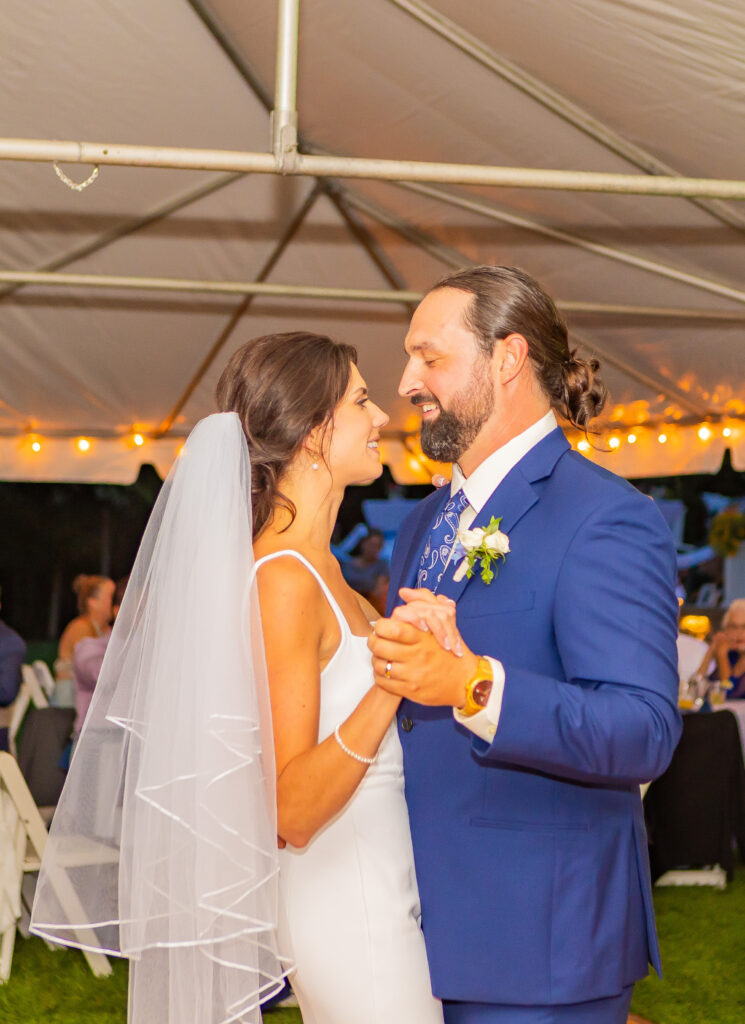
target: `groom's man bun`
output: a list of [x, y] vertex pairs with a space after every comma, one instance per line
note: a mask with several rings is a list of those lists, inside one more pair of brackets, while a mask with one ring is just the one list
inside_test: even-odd
[[530, 275], [517, 268], [485, 265], [466, 269], [447, 276], [436, 284], [430, 291], [452, 288], [471, 293], [473, 298], [465, 314], [466, 326], [476, 335], [485, 354], [491, 357], [496, 341], [514, 333], [523, 335], [528, 343], [529, 356], [539, 384], [550, 400], [553, 408], [574, 426], [586, 430], [591, 420], [601, 412], [607, 398], [607, 389], [598, 374], [599, 362], [595, 359], [577, 358], [576, 349], [569, 349], [567, 328], [553, 301]]

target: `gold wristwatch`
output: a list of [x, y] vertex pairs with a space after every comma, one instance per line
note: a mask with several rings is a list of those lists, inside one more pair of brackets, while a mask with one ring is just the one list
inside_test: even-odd
[[479, 657], [476, 671], [466, 685], [466, 696], [463, 708], [458, 709], [461, 716], [469, 717], [481, 711], [487, 704], [493, 685], [494, 680], [492, 666], [488, 659]]

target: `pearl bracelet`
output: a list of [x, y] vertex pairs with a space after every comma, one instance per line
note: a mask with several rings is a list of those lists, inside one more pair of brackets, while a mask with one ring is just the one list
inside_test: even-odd
[[345, 754], [359, 762], [369, 765], [373, 764], [377, 758], [377, 754], [371, 758], [365, 757], [356, 753], [346, 746], [340, 735], [340, 724], [335, 727], [334, 736], [337, 743]]

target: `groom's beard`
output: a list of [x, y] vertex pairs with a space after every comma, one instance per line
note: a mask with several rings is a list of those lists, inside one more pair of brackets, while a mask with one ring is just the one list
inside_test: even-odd
[[420, 443], [424, 454], [435, 461], [446, 462], [457, 462], [473, 443], [494, 409], [494, 386], [488, 374], [488, 361], [486, 365], [476, 362], [471, 378], [465, 388], [452, 399], [449, 411], [445, 410], [433, 396], [417, 396], [416, 404], [434, 402], [441, 408], [436, 420], [422, 422]]

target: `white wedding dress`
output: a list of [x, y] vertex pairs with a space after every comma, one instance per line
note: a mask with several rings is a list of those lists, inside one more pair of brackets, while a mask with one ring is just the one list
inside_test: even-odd
[[[280, 852], [280, 892], [282, 902], [279, 945], [297, 967], [290, 977], [305, 1024], [443, 1024], [441, 1003], [432, 996], [424, 942], [419, 923], [420, 909], [403, 781], [402, 753], [394, 720], [380, 746], [378, 756], [344, 809], [301, 850], [289, 846]], [[271, 559], [290, 554], [301, 561], [317, 580], [338, 621], [341, 633], [339, 647], [321, 675], [319, 743], [350, 715], [374, 681], [367, 638], [353, 634], [335, 599], [315, 568], [300, 553], [286, 549], [257, 560], [256, 568]]]

